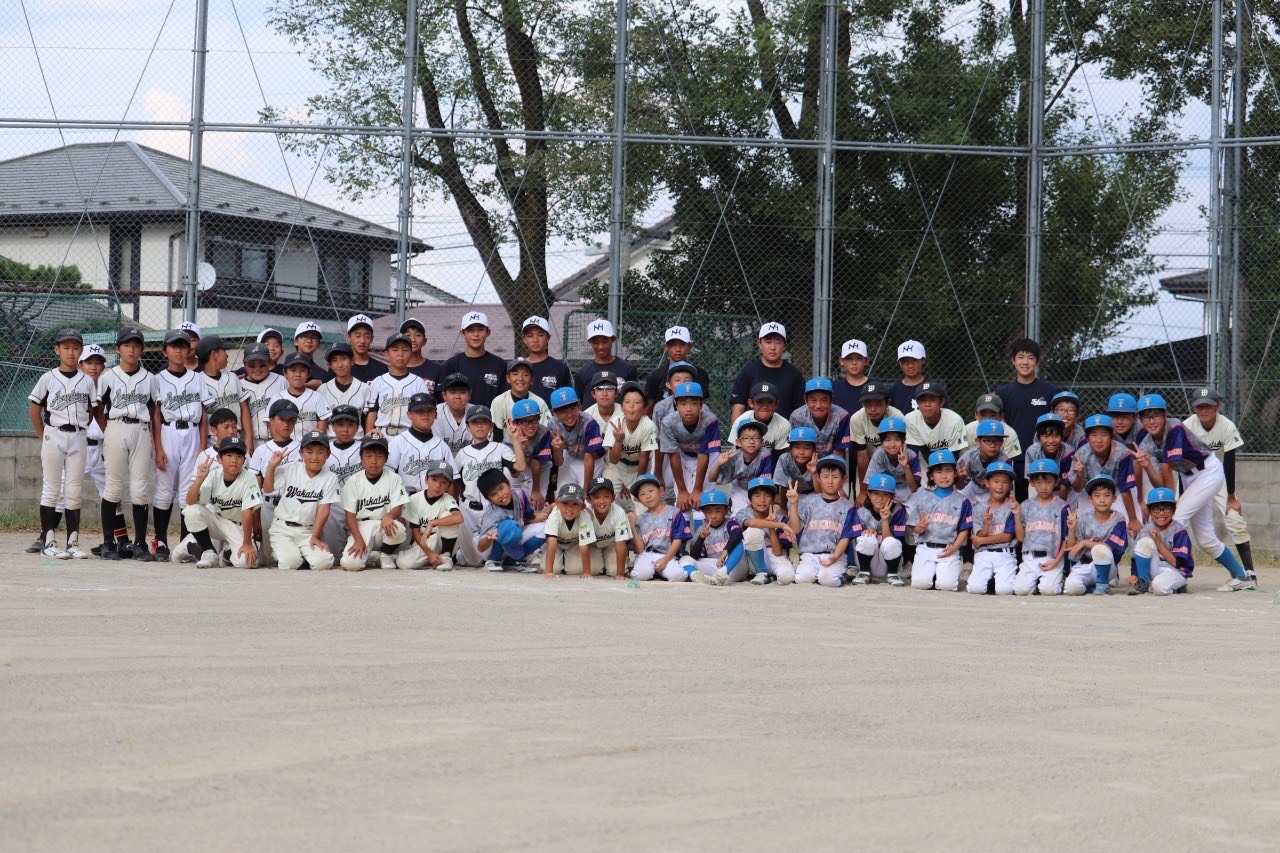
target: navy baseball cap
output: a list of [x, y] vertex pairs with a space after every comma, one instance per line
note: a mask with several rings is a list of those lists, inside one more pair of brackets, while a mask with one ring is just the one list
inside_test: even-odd
[[196, 354], [199, 359], [207, 359], [215, 350], [226, 349], [226, 345], [220, 337], [216, 335], [210, 335], [200, 339], [196, 346]]
[[163, 346], [176, 345], [183, 345], [189, 348], [191, 344], [190, 338], [184, 330], [176, 329], [167, 332], [163, 339]]
[[925, 381], [918, 386], [913, 397], [917, 399], [927, 396], [932, 396], [942, 398], [947, 398], [947, 393], [943, 383], [935, 381]]
[[559, 501], [568, 501], [582, 503], [584, 496], [582, 487], [576, 483], [569, 482], [560, 486], [555, 498]]
[[386, 439], [380, 435], [375, 434], [364, 437], [361, 442], [360, 446], [362, 451], [369, 448], [379, 448], [385, 452], [388, 452], [388, 443]]
[[398, 332], [389, 336], [386, 340], [384, 348], [385, 350], [389, 350], [392, 346], [398, 343], [403, 343], [408, 346], [412, 347], [412, 343], [408, 336]]
[[412, 412], [417, 410], [426, 409], [435, 410], [435, 404], [433, 398], [428, 394], [419, 392], [411, 396], [407, 405], [407, 411]]
[[325, 356], [326, 362], [331, 361], [333, 357], [340, 355], [344, 355], [350, 358], [354, 358], [353, 348], [347, 341], [342, 341], [334, 344], [328, 351]]
[[229, 436], [221, 440], [217, 449], [218, 456], [228, 453], [238, 453], [242, 455], [246, 455], [246, 450], [244, 440], [238, 436]]
[[331, 413], [329, 420], [331, 424], [340, 421], [352, 421], [358, 423], [360, 419], [358, 409], [353, 406], [344, 404], [334, 407]]
[[518, 357], [508, 361], [506, 369], [508, 374], [522, 367], [527, 370], [532, 374], [533, 370], [532, 363], [526, 357]]
[[613, 493], [614, 489], [612, 481], [606, 477], [597, 477], [592, 479], [588, 485], [587, 490], [588, 497], [596, 492], [605, 489]]
[[269, 418], [279, 417], [285, 419], [296, 419], [299, 415], [299, 411], [297, 405], [290, 400], [284, 399], [277, 399], [271, 405], [269, 409]]
[[451, 481], [455, 478], [454, 471], [452, 465], [446, 461], [433, 459], [428, 461], [423, 474], [427, 477], [436, 476], [442, 476]]
[[116, 342], [117, 346], [126, 342], [133, 341], [140, 343], [145, 343], [143, 332], [139, 327], [133, 326], [129, 326], [119, 330], [116, 337]]
[[764, 382], [760, 382], [753, 385], [749, 397], [752, 402], [756, 402], [762, 400], [771, 400], [777, 403], [778, 399], [777, 389], [775, 384]]
[[618, 378], [615, 373], [608, 371], [600, 371], [593, 375], [590, 384], [592, 390], [601, 387], [613, 386], [616, 390], [618, 383]]
[[445, 390], [457, 387], [465, 387], [470, 389], [471, 385], [469, 378], [465, 375], [461, 373], [456, 372], [446, 376], [442, 385]]
[[868, 383], [864, 386], [861, 398], [863, 400], [888, 400], [888, 395], [887, 391], [882, 384], [874, 381]]
[[298, 351], [294, 351], [285, 356], [280, 362], [282, 369], [287, 369], [293, 366], [300, 365], [310, 369], [312, 365], [312, 359], [306, 354]]
[[478, 404], [466, 413], [466, 423], [469, 424], [478, 420], [487, 420], [492, 422], [492, 416], [489, 408]]
[[328, 447], [330, 439], [327, 433], [313, 430], [304, 435], [300, 443], [300, 447], [303, 448], [313, 444], [321, 444]]
[[261, 343], [255, 343], [248, 346], [244, 351], [243, 361], [247, 364], [251, 362], [269, 362], [270, 359], [268, 350], [265, 344]]

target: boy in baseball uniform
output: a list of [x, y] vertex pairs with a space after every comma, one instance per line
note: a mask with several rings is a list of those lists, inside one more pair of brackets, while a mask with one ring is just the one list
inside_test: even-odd
[[[1053, 413], [1047, 413], [1037, 418], [1035, 428], [1035, 439], [1024, 455], [1024, 461], [1027, 468], [1037, 459], [1048, 459], [1053, 461], [1061, 471], [1070, 470], [1067, 466], [1068, 458], [1068, 449], [1064, 441], [1064, 423], [1061, 417]], [[1064, 476], [1060, 489], [1061, 495], [1066, 499], [1069, 485]]]
[[590, 572], [584, 572], [581, 556], [581, 535], [586, 526], [583, 511], [585, 505], [583, 488], [578, 483], [565, 483], [559, 487], [554, 505], [551, 509], [544, 525], [544, 534], [546, 538], [546, 546], [543, 564], [545, 576], [550, 577], [562, 574], [588, 577]]
[[966, 449], [958, 456], [957, 475], [957, 486], [973, 501], [987, 493], [986, 472], [990, 465], [997, 462], [1009, 462], [1009, 457], [1002, 451], [1006, 433], [1002, 425], [997, 421], [989, 419], [980, 423], [976, 432], [977, 446]]
[[780, 489], [768, 475], [751, 479], [747, 486], [748, 504], [731, 517], [742, 526], [744, 553], [751, 572], [750, 582], [755, 585], [765, 585], [775, 580], [783, 586], [795, 581], [795, 568], [787, 554], [794, 545], [794, 537], [786, 517], [778, 507], [776, 502]]
[[525, 491], [512, 487], [503, 470], [494, 467], [481, 473], [476, 485], [487, 503], [477, 531], [476, 550], [486, 556], [485, 569], [497, 573], [508, 567], [518, 568], [521, 573], [534, 573], [538, 571], [536, 554], [544, 542], [544, 522], [551, 508], [535, 512]]
[[425, 474], [425, 488], [410, 497], [405, 507], [403, 517], [410, 529], [411, 541], [396, 557], [396, 565], [402, 569], [434, 568], [441, 571], [447, 571], [453, 568], [452, 556], [462, 529], [463, 517], [450, 491], [454, 478], [453, 467], [448, 461], [432, 460], [427, 463]]
[[184, 333], [190, 345], [184, 363], [187, 369], [194, 372], [198, 372], [198, 360], [195, 353], [195, 348], [198, 344], [202, 336], [202, 332], [200, 326], [194, 322], [184, 321], [177, 324], [175, 330]]
[[286, 400], [293, 403], [299, 412], [295, 427], [294, 439], [300, 439], [305, 432], [317, 431], [325, 432], [330, 411], [329, 405], [325, 397], [318, 391], [308, 386], [312, 375], [310, 357], [298, 351], [287, 355], [281, 362], [288, 387], [272, 401]]
[[459, 563], [469, 566], [480, 566], [486, 559], [485, 552], [479, 549], [476, 540], [487, 502], [478, 484], [479, 478], [488, 470], [498, 470], [505, 477], [517, 478], [527, 469], [527, 463], [521, 443], [510, 445], [491, 440], [493, 428], [489, 409], [485, 406], [472, 406], [467, 415], [468, 426], [473, 442], [457, 452], [454, 462], [456, 482], [455, 489], [465, 521], [465, 530], [459, 542]]
[[409, 429], [394, 436], [389, 442], [390, 457], [387, 466], [402, 478], [407, 492], [411, 495], [424, 489], [427, 465], [431, 461], [452, 461], [453, 456], [448, 447], [432, 430], [436, 415], [436, 404], [431, 396], [420, 393], [413, 396], [408, 403]]
[[[175, 500], [181, 509], [184, 505], [198, 456], [205, 445], [207, 419], [202, 402], [206, 394], [202, 375], [187, 368], [186, 363], [192, 346], [186, 332], [174, 329], [165, 336], [162, 348], [168, 366], [153, 376], [153, 419], [151, 433], [156, 471], [153, 499], [155, 538], [153, 553], [158, 562], [170, 561], [170, 552], [167, 542], [168, 528]], [[181, 527], [182, 537], [186, 535], [185, 515]]]
[[631, 487], [632, 494], [645, 511], [637, 513], [633, 526], [637, 553], [631, 574], [636, 580], [650, 580], [659, 576], [670, 582], [684, 582], [696, 570], [693, 559], [682, 553], [691, 535], [685, 515], [679, 509], [663, 502], [663, 486], [654, 474], [645, 473], [637, 477]]
[[923, 344], [916, 340], [907, 340], [900, 344], [897, 350], [897, 360], [902, 377], [888, 388], [889, 399], [894, 407], [909, 414], [917, 408], [918, 400], [916, 393], [922, 383], [929, 381], [925, 374], [926, 351]]
[[1135, 534], [1142, 525], [1134, 498], [1136, 479], [1133, 468], [1134, 453], [1115, 441], [1112, 422], [1109, 416], [1097, 413], [1084, 421], [1085, 443], [1075, 450], [1069, 449], [1066, 463], [1069, 467], [1070, 486], [1067, 498], [1074, 506], [1082, 506], [1088, 502], [1084, 492], [1085, 484], [1101, 473], [1110, 475], [1120, 492], [1121, 501], [1115, 508], [1125, 516], [1131, 535]]
[[618, 338], [610, 320], [596, 319], [589, 323], [586, 330], [587, 341], [593, 352], [593, 358], [579, 369], [574, 377], [575, 389], [580, 396], [585, 395], [589, 389], [591, 379], [600, 371], [609, 371], [622, 381], [637, 380], [636, 367], [628, 361], [614, 354], [614, 346]]
[[847, 458], [849, 445], [849, 413], [833, 404], [833, 388], [831, 380], [825, 377], [817, 377], [806, 381], [804, 395], [805, 405], [794, 410], [787, 419], [791, 426], [811, 426], [817, 434], [816, 452], [822, 457], [833, 453]]
[[[360, 458], [360, 443], [356, 438], [362, 414], [351, 405], [339, 405], [331, 411], [330, 430], [334, 435], [326, 462], [326, 468], [335, 474], [339, 495], [348, 478], [362, 469]], [[330, 512], [323, 533], [323, 538], [332, 553], [340, 552], [348, 536], [345, 525], [345, 512], [336, 508]]]
[[945, 387], [941, 382], [926, 380], [916, 388], [916, 410], [909, 413], [904, 419], [908, 428], [907, 445], [926, 458], [933, 451], [944, 448], [958, 454], [966, 448], [963, 417], [946, 407], [947, 395]]
[[531, 391], [545, 402], [549, 400], [550, 394], [560, 387], [571, 387], [573, 380], [571, 372], [565, 362], [549, 355], [549, 344], [551, 337], [551, 326], [547, 319], [536, 314], [525, 319], [522, 325], [522, 340], [528, 350], [528, 359], [531, 365], [534, 379]]
[[736, 513], [748, 506], [748, 484], [758, 477], [770, 477], [773, 470], [773, 459], [771, 454], [764, 446], [764, 437], [767, 430], [764, 424], [753, 421], [740, 426], [736, 446], [720, 453], [715, 462], [707, 472], [707, 479], [726, 490], [730, 496], [732, 513]]
[[906, 585], [900, 574], [910, 510], [896, 499], [897, 483], [888, 473], [871, 474], [866, 483], [866, 504], [853, 506], [847, 515], [840, 542], [834, 555], [839, 558], [841, 550], [852, 548], [850, 568], [857, 567], [852, 583], [860, 585], [886, 581], [892, 586], [900, 587]]
[[785, 491], [795, 484], [802, 496], [814, 491], [813, 478], [816, 468], [816, 432], [810, 427], [795, 427], [790, 432], [788, 438], [788, 450], [776, 461], [773, 478], [779, 487], [780, 503]]
[[856, 470], [858, 476], [853, 479], [853, 488], [865, 481], [871, 456], [880, 445], [880, 435], [879, 428], [884, 418], [892, 417], [905, 420], [902, 411], [889, 405], [887, 389], [882, 382], [873, 379], [864, 386], [861, 397], [862, 409], [851, 414], [849, 423], [850, 455], [851, 470]]
[[503, 442], [509, 445], [520, 442], [527, 464], [526, 470], [515, 478], [515, 484], [526, 491], [535, 510], [539, 510], [545, 505], [553, 462], [551, 450], [551, 433], [542, 423], [542, 413], [536, 401], [529, 399], [516, 401], [510, 412], [513, 429], [504, 436]]
[[[540, 416], [550, 417], [550, 410], [542, 398], [532, 393], [533, 369], [528, 359], [520, 357], [508, 362], [506, 368], [506, 379], [507, 389], [495, 397], [490, 408], [495, 425], [505, 424], [511, 416], [513, 406], [519, 401], [529, 401], [537, 406]], [[495, 440], [501, 440], [503, 436], [495, 433]]]
[[326, 432], [310, 431], [301, 438], [297, 461], [281, 465], [285, 452], [273, 453], [264, 473], [263, 486], [264, 495], [275, 497], [277, 502], [268, 534], [278, 569], [297, 570], [306, 566], [314, 570], [333, 569], [334, 555], [323, 536], [328, 519], [339, 500], [339, 488], [337, 476], [327, 468], [330, 440]]
[[1022, 561], [1015, 579], [1015, 594], [1030, 595], [1038, 589], [1040, 595], [1058, 595], [1062, 588], [1064, 555], [1068, 534], [1069, 504], [1059, 495], [1060, 469], [1053, 459], [1039, 459], [1028, 464], [1026, 468], [1031, 494], [1021, 505], [1020, 512], [1015, 518], [1017, 538], [1022, 544]]
[[653, 457], [658, 447], [656, 425], [645, 413], [647, 406], [647, 398], [643, 387], [638, 382], [625, 382], [620, 389], [620, 414], [611, 424], [602, 439], [603, 454], [616, 478], [611, 477], [619, 487], [619, 496], [625, 506], [634, 496], [633, 486], [641, 475], [649, 472]]
[[657, 470], [661, 473], [664, 459], [670, 459], [671, 476], [676, 492], [676, 504], [682, 511], [691, 512], [696, 508], [697, 497], [703, 490], [708, 471], [719, 455], [721, 446], [719, 422], [714, 412], [704, 405], [704, 395], [700, 384], [687, 382], [676, 386], [673, 393], [674, 407], [658, 425], [659, 439]]
[[[222, 440], [218, 447], [218, 462], [212, 465], [208, 459], [202, 459], [197, 468], [195, 478], [188, 489], [182, 512], [187, 528], [201, 549], [201, 555], [196, 564], [196, 568], [213, 568], [220, 564], [219, 549], [231, 551], [230, 564], [236, 568], [252, 568], [258, 565], [258, 554], [253, 538], [255, 510], [263, 504], [262, 491], [256, 479], [245, 467], [245, 444], [239, 436], [232, 436]], [[220, 544], [215, 546], [215, 537]]]
[[425, 326], [420, 320], [411, 317], [404, 320], [399, 327], [400, 333], [409, 337], [411, 344], [411, 354], [406, 366], [410, 372], [422, 378], [428, 393], [434, 398], [441, 375], [441, 364], [425, 357], [422, 352], [428, 340]]
[[[144, 340], [141, 328], [125, 326], [116, 335], [119, 364], [105, 372], [97, 383], [101, 399], [100, 412], [105, 421], [103, 444], [105, 484], [101, 495], [103, 518], [109, 507], [119, 507], [127, 489], [132, 508], [134, 542], [129, 555], [141, 561], [154, 559], [145, 544], [152, 489], [153, 451], [150, 433], [153, 407], [153, 376], [141, 364]], [[113, 560], [126, 557], [127, 536], [119, 544], [103, 543], [102, 559]]]
[[1172, 489], [1160, 487], [1152, 490], [1147, 496], [1148, 520], [1139, 533], [1134, 546], [1134, 574], [1127, 579], [1132, 586], [1128, 595], [1139, 595], [1148, 592], [1158, 595], [1168, 595], [1184, 591], [1194, 569], [1194, 562], [1189, 531], [1174, 518], [1176, 510], [1176, 496]]
[[[106, 353], [97, 343], [83, 347], [79, 362], [79, 369], [94, 381], [98, 403], [92, 412], [86, 435], [86, 461], [85, 476], [93, 480], [99, 496], [105, 491], [105, 467], [102, 449], [105, 422], [101, 402], [102, 389], [101, 380], [106, 364]], [[101, 516], [104, 539], [104, 545], [91, 548], [91, 554], [100, 557], [102, 549], [108, 544], [114, 545], [120, 537], [124, 537], [124, 544], [128, 544], [127, 531], [121, 508], [117, 502], [109, 514]], [[65, 506], [60, 504], [57, 508], [58, 513], [65, 512]]]
[[[239, 377], [228, 369], [228, 355], [226, 346], [218, 335], [210, 335], [201, 339], [196, 348], [197, 361], [204, 388], [202, 403], [207, 413], [220, 409], [232, 410], [244, 424], [245, 429], [249, 430], [249, 405], [243, 400], [244, 394]], [[209, 441], [208, 447], [215, 446]]]
[[1107, 595], [1121, 557], [1127, 549], [1128, 535], [1125, 519], [1113, 509], [1116, 495], [1116, 484], [1109, 475], [1099, 474], [1085, 485], [1091, 507], [1072, 511], [1068, 519], [1067, 555], [1073, 561], [1063, 588], [1064, 595], [1081, 596], [1091, 590], [1098, 595]]
[[829, 455], [818, 460], [814, 476], [815, 493], [802, 496], [796, 483], [792, 483], [787, 492], [790, 527], [797, 536], [800, 555], [796, 570], [796, 583], [817, 583], [829, 587], [843, 586], [846, 560], [835, 554], [852, 503], [842, 496], [847, 462], [838, 455]]
[[619, 389], [619, 378], [610, 371], [604, 370], [593, 375], [589, 382], [589, 392], [593, 402], [584, 411], [584, 416], [595, 420], [603, 436], [617, 415], [617, 401]]
[[408, 497], [399, 476], [384, 469], [389, 453], [386, 439], [379, 435], [368, 435], [361, 442], [362, 470], [348, 480], [341, 493], [341, 506], [346, 516], [348, 538], [340, 559], [341, 568], [348, 571], [360, 571], [365, 568], [369, 557], [379, 551], [379, 566], [384, 569], [396, 569], [395, 554], [406, 539], [406, 529], [401, 516]]
[[1018, 515], [1020, 508], [1012, 492], [1015, 474], [1012, 465], [1006, 460], [997, 460], [988, 464], [985, 470], [985, 490], [973, 503], [974, 529], [971, 541], [974, 549], [973, 566], [967, 584], [967, 592], [974, 594], [986, 594], [989, 582], [994, 578], [996, 595], [1009, 595], [1015, 591], [1015, 576], [1018, 568], [1015, 553]]
[[793, 425], [788, 419], [777, 413], [776, 409], [778, 404], [777, 387], [771, 383], [761, 382], [752, 387], [749, 400], [750, 408], [739, 416], [734, 422], [728, 439], [731, 444], [736, 443], [739, 429], [744, 424], [751, 422], [758, 422], [765, 425], [764, 445], [777, 456], [788, 448], [787, 438]]
[[[325, 356], [332, 378], [321, 385], [319, 392], [331, 411], [341, 405], [354, 407], [361, 416], [370, 406], [370, 390], [368, 384], [353, 376], [352, 370], [354, 354], [350, 344], [344, 341], [336, 344], [327, 352]], [[363, 437], [363, 428], [357, 428], [357, 440]], [[330, 437], [337, 437], [331, 427]]]
[[432, 431], [447, 443], [453, 455], [471, 443], [472, 437], [467, 428], [466, 417], [470, 408], [470, 383], [466, 376], [459, 372], [446, 376], [440, 387], [442, 401], [437, 406], [437, 419]]
[[[574, 388], [562, 388], [551, 394], [552, 419], [546, 424], [551, 434], [552, 460], [558, 471], [558, 483], [572, 482], [585, 483], [592, 472], [587, 467], [587, 447], [589, 439], [593, 437], [599, 438], [599, 428], [592, 419], [583, 417], [578, 395]], [[600, 449], [590, 455], [593, 468], [595, 456], [602, 450], [602, 441]]]
[[866, 468], [865, 482], [869, 483], [872, 477], [882, 474], [890, 476], [895, 481], [895, 497], [900, 503], [909, 504], [916, 493], [923, 478], [920, 455], [906, 446], [906, 424], [903, 418], [891, 416], [881, 419], [879, 426], [879, 445], [874, 451]]
[[722, 490], [710, 489], [701, 493], [697, 505], [704, 520], [691, 539], [688, 553], [697, 570], [690, 574], [691, 580], [706, 584], [720, 586], [748, 580], [751, 565], [745, 560], [745, 550], [743, 546], [743, 528], [729, 514], [729, 498]]
[[857, 339], [851, 339], [844, 342], [841, 348], [840, 366], [843, 374], [834, 381], [833, 395], [835, 404], [852, 415], [861, 409], [861, 397], [863, 389], [871, 380], [867, 373], [869, 361], [866, 343]]
[[428, 394], [427, 389], [421, 378], [409, 372], [407, 366], [411, 345], [408, 336], [397, 333], [387, 339], [385, 352], [388, 364], [388, 370], [371, 381], [369, 391], [369, 410], [366, 416], [364, 427], [366, 435], [376, 429], [386, 437], [392, 437], [410, 428], [407, 410], [408, 401], [416, 394]]
[[984, 420], [993, 420], [1001, 424], [1004, 437], [1004, 441], [1000, 451], [1008, 458], [1014, 460], [1023, 453], [1016, 431], [1003, 420], [1003, 402], [997, 394], [989, 393], [980, 396], [976, 402], [974, 420], [965, 425], [965, 441], [971, 447], [977, 447], [977, 429]]
[[267, 425], [267, 414], [271, 401], [284, 393], [289, 386], [283, 376], [271, 369], [268, 347], [262, 343], [255, 343], [245, 348], [243, 359], [245, 375], [241, 378], [242, 400], [248, 411], [248, 419], [245, 423], [245, 440], [247, 448], [251, 454], [259, 443], [267, 441], [270, 437]]
[[[255, 448], [248, 465], [250, 472], [256, 476], [260, 485], [264, 482], [266, 468], [275, 454], [282, 454], [280, 465], [297, 461], [300, 445], [295, 436], [298, 413], [296, 405], [288, 399], [281, 399], [273, 402], [267, 412], [270, 438]], [[257, 528], [263, 552], [261, 559], [264, 564], [270, 564], [273, 558], [270, 546], [269, 532], [274, 516], [275, 498], [264, 499], [259, 514]]]
[[1075, 392], [1068, 390], [1061, 390], [1054, 395], [1051, 400], [1051, 411], [1063, 419], [1064, 427], [1064, 441], [1070, 451], [1084, 444], [1085, 439], [1084, 431], [1079, 422], [1079, 397]]
[[[59, 362], [59, 366], [39, 376], [30, 394], [29, 419], [40, 443], [43, 478], [40, 508], [42, 555], [54, 559], [87, 559], [88, 555], [78, 544], [83, 483], [87, 460], [87, 436], [92, 411], [100, 401], [95, 380], [78, 369], [83, 346], [81, 334], [75, 329], [62, 329], [55, 335], [53, 348]], [[61, 503], [66, 506], [67, 546], [65, 551], [57, 547], [54, 539], [58, 522], [57, 507]]]
[[1137, 446], [1145, 434], [1137, 423], [1137, 398], [1130, 394], [1122, 392], [1111, 395], [1109, 399], [1106, 412], [1112, 419], [1115, 440], [1136, 452]]
[[628, 551], [633, 539], [633, 532], [627, 512], [615, 502], [615, 485], [604, 477], [597, 477], [588, 482], [587, 491], [588, 507], [584, 513], [585, 520], [580, 539], [584, 572], [609, 576], [611, 569], [614, 577], [623, 578], [626, 571]]
[[1236, 453], [1245, 443], [1233, 421], [1221, 415], [1222, 398], [1213, 388], [1200, 388], [1192, 402], [1193, 414], [1184, 419], [1183, 424], [1187, 431], [1212, 450], [1223, 466], [1224, 482], [1214, 498], [1214, 505], [1221, 516], [1246, 572], [1252, 578], [1256, 578], [1251, 552], [1250, 537], [1240, 502], [1236, 495]]
[[487, 350], [485, 346], [492, 330], [485, 312], [469, 311], [460, 320], [461, 336], [464, 346], [463, 351], [455, 353], [443, 363], [442, 373], [447, 376], [456, 373], [464, 374], [470, 382], [472, 403], [489, 407], [497, 396], [506, 389], [505, 380], [506, 360]]
[[934, 488], [917, 494], [914, 508], [919, 520], [913, 529], [917, 538], [916, 553], [912, 568], [911, 584], [913, 588], [957, 591], [961, 569], [961, 548], [966, 544], [973, 526], [972, 508], [969, 499], [954, 488], [956, 477], [956, 459], [951, 449], [941, 448], [928, 455], [926, 473]]

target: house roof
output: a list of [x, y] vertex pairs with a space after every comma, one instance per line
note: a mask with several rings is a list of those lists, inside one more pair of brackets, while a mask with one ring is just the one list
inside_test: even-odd
[[[462, 305], [467, 303], [460, 297], [441, 288], [431, 284], [416, 276], [410, 275], [408, 282], [410, 290], [407, 305], [439, 304]], [[390, 294], [396, 294], [399, 281], [399, 268], [393, 264], [390, 269]]]
[[[127, 141], [75, 144], [0, 161], [0, 217], [70, 215], [86, 211], [101, 215], [120, 213], [150, 214], [185, 210], [189, 160]], [[397, 231], [206, 166], [201, 168], [201, 210], [207, 213], [368, 237], [382, 241], [398, 239]], [[418, 239], [410, 240], [414, 252], [431, 248]]]
[[1208, 298], [1209, 286], [1209, 270], [1197, 270], [1160, 279], [1160, 285], [1167, 291], [1177, 297], [1192, 299], [1204, 300]]
[[[602, 275], [608, 274], [611, 261], [611, 254], [606, 252], [550, 289], [553, 298], [558, 301], [579, 301], [577, 289]], [[667, 216], [632, 237], [629, 245], [629, 256], [633, 258], [650, 247], [653, 243], [670, 240], [674, 231], [674, 216]]]

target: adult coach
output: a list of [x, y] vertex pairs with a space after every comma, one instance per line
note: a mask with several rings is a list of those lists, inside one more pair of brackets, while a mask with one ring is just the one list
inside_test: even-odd
[[[1041, 347], [1033, 340], [1024, 338], [1015, 341], [1010, 345], [1009, 352], [1015, 375], [1013, 381], [995, 387], [992, 391], [1002, 399], [1004, 421], [1014, 430], [1024, 451], [1034, 443], [1036, 420], [1042, 415], [1050, 412], [1050, 402], [1060, 388], [1039, 378], [1037, 374], [1041, 355]], [[1018, 500], [1025, 499], [1027, 485], [1024, 477], [1025, 453], [1012, 460], [1015, 471], [1015, 488]]]
[[742, 368], [734, 379], [730, 397], [732, 408], [731, 422], [735, 422], [746, 409], [750, 391], [758, 383], [766, 383], [776, 387], [778, 399], [777, 411], [790, 413], [804, 404], [803, 395], [805, 380], [800, 370], [783, 358], [787, 344], [786, 329], [784, 325], [774, 322], [767, 322], [760, 327], [757, 341], [760, 357]]

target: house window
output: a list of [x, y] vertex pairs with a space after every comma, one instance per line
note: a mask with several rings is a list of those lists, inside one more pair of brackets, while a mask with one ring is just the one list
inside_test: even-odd
[[322, 293], [327, 293], [337, 307], [363, 306], [369, 290], [369, 264], [367, 254], [351, 249], [322, 249], [318, 283]]
[[227, 240], [223, 238], [209, 238], [206, 249], [207, 261], [214, 266], [220, 279], [235, 279], [260, 282], [268, 282], [271, 278], [274, 262], [274, 250], [268, 246]]

